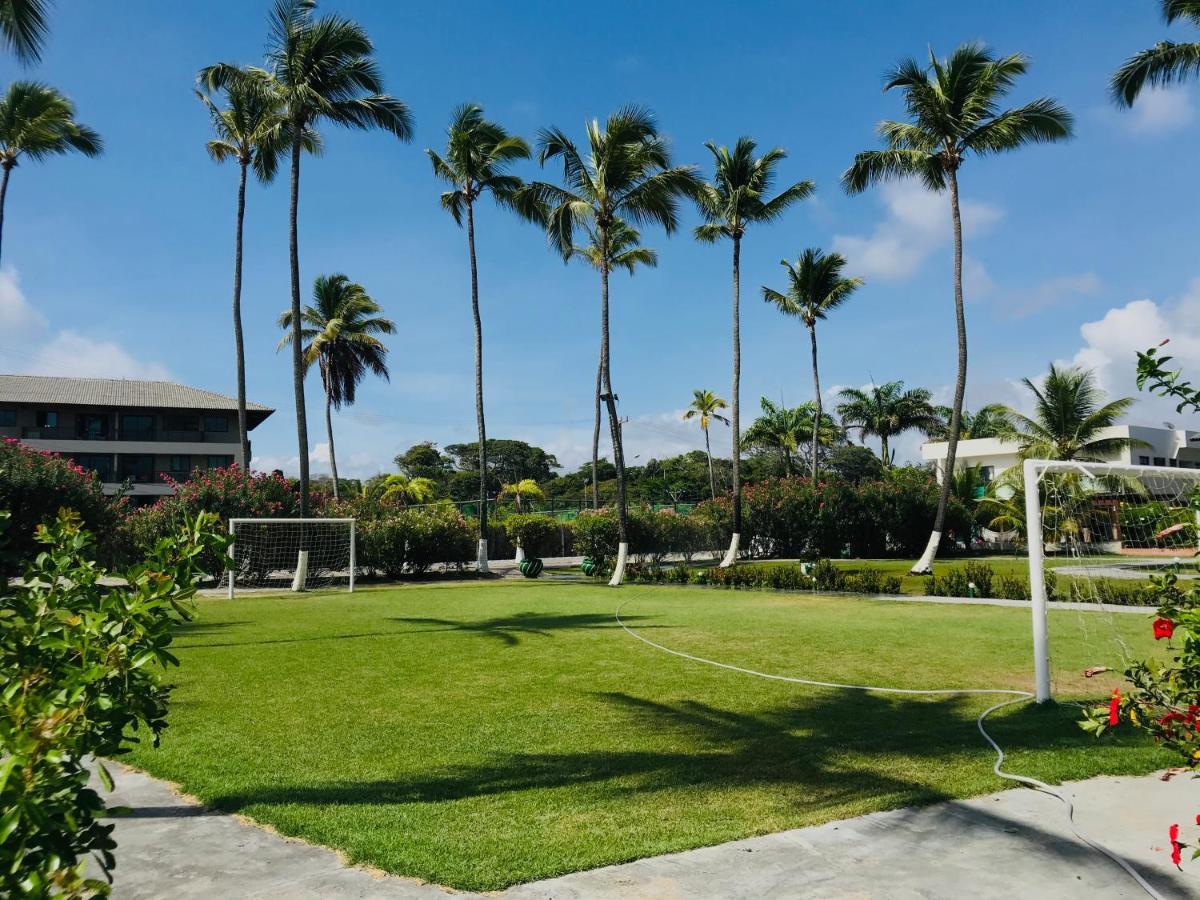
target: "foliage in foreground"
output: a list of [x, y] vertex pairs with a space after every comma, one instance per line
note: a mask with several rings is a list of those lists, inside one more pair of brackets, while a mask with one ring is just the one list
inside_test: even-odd
[[[77, 513], [62, 511], [55, 523], [38, 528], [37, 539], [42, 548], [18, 584], [0, 587], [0, 760], [0, 893], [7, 897], [106, 896], [109, 884], [85, 877], [86, 856], [93, 855], [107, 878], [115, 865], [112, 826], [98, 822], [107, 809], [99, 794], [89, 787], [85, 759], [116, 756], [130, 751], [139, 727], [148, 728], [156, 745], [165, 726], [170, 687], [161, 683], [161, 670], [178, 662], [169, 650], [176, 624], [190, 618], [189, 600], [194, 596], [199, 559], [207, 551], [220, 552], [224, 542], [211, 515], [196, 516], [176, 537], [160, 540], [143, 564], [130, 568], [121, 587], [104, 587], [101, 582], [109, 573], [90, 558], [96, 544]], [[96, 767], [109, 789], [112, 781], [101, 763]]]

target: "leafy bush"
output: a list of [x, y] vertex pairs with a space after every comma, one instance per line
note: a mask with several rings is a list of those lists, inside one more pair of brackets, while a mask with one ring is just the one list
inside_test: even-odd
[[358, 523], [358, 563], [365, 568], [381, 572], [393, 580], [405, 574], [418, 575], [425, 573], [435, 564], [461, 566], [475, 556], [475, 528], [450, 502], [431, 506], [399, 511], [385, 517], [364, 520]]
[[[100, 823], [106, 804], [88, 784], [87, 758], [116, 756], [129, 751], [140, 727], [148, 729], [156, 746], [166, 723], [170, 688], [162, 684], [160, 670], [178, 662], [168, 649], [177, 624], [189, 618], [200, 558], [207, 550], [220, 554], [225, 543], [212, 517], [202, 516], [188, 522], [180, 534], [159, 541], [145, 562], [126, 571], [122, 586], [108, 588], [100, 583], [109, 573], [89, 558], [96, 544], [77, 513], [63, 512], [53, 524], [39, 527], [36, 538], [42, 550], [28, 566], [21, 584], [0, 583], [0, 675], [6, 688], [0, 695], [0, 893], [7, 897], [88, 896], [108, 895], [108, 883], [83, 876], [88, 856], [95, 857], [106, 877], [115, 865], [112, 826]], [[110, 790], [112, 782], [102, 764], [96, 767]]]
[[1097, 579], [1093, 580], [1066, 578], [1066, 591], [1052, 592], [1048, 584], [1047, 591], [1053, 599], [1075, 602], [1086, 602], [1130, 606], [1152, 606], [1157, 604], [1153, 585], [1135, 581], [1122, 581], [1114, 579]]
[[535, 557], [558, 556], [562, 551], [562, 524], [552, 517], [543, 514], [530, 513], [526, 514], [511, 514], [504, 519], [502, 525], [506, 535], [513, 545], [522, 547], [527, 556]]
[[725, 568], [718, 567], [692, 568], [681, 565], [665, 568], [642, 564], [632, 565], [625, 570], [629, 580], [641, 583], [689, 584], [722, 587], [732, 589], [756, 589], [798, 591], [834, 591], [876, 594], [900, 593], [902, 579], [887, 574], [878, 569], [866, 568], [856, 573], [847, 573], [827, 561], [818, 561], [811, 574], [806, 574], [798, 564], [743, 565]]
[[99, 536], [95, 550], [101, 561], [110, 562], [120, 553], [118, 526], [126, 511], [126, 500], [104, 496], [101, 483], [96, 475], [55, 454], [32, 449], [10, 438], [0, 443], [0, 509], [10, 510], [7, 550], [0, 558], [0, 582], [14, 575], [40, 551], [35, 535], [38, 526], [54, 522], [60, 509], [69, 509], [78, 513], [85, 527]]
[[596, 562], [602, 570], [616, 557], [619, 541], [616, 514], [612, 509], [603, 508], [599, 510], [583, 510], [574, 521], [575, 547], [577, 553]]

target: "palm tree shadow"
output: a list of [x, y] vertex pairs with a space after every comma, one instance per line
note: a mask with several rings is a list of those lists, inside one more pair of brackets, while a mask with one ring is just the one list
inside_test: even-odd
[[[394, 617], [387, 620], [432, 627], [418, 629], [415, 633], [455, 632], [480, 635], [498, 640], [507, 646], [519, 645], [522, 636], [552, 637], [555, 631], [570, 630], [588, 630], [621, 628], [610, 613], [586, 613], [564, 614], [527, 611], [510, 615], [480, 620], [462, 620], [433, 617]], [[625, 621], [643, 621], [653, 617], [645, 616], [625, 616]], [[641, 628], [662, 628], [671, 626], [642, 624]]]

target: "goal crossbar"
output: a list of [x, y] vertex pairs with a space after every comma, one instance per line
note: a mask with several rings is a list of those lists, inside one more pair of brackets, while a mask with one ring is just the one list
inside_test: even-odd
[[[235, 557], [238, 540], [238, 525], [282, 525], [303, 526], [307, 525], [322, 526], [339, 524], [348, 526], [348, 591], [352, 593], [355, 587], [357, 562], [356, 553], [356, 519], [345, 517], [333, 518], [235, 517], [228, 520], [230, 543], [227, 551], [230, 562], [228, 590], [228, 596], [231, 600], [235, 595], [236, 570]], [[309, 550], [298, 547], [292, 591], [303, 591], [307, 577]]]

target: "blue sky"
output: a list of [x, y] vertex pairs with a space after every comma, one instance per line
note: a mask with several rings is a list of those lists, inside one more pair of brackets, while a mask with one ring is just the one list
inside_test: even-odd
[[[400, 327], [391, 344], [391, 383], [369, 381], [335, 425], [343, 474], [371, 475], [413, 441], [469, 441], [474, 434], [470, 318], [465, 236], [438, 207], [439, 192], [423, 150], [441, 146], [450, 110], [466, 99], [526, 138], [552, 123], [580, 136], [585, 120], [632, 102], [653, 108], [679, 159], [711, 170], [704, 140], [731, 143], [742, 134], [789, 149], [781, 180], [814, 179], [818, 193], [779, 222], [748, 234], [743, 253], [743, 401], [749, 415], [763, 394], [792, 404], [810, 397], [806, 335], [759, 300], [759, 285], [783, 286], [778, 261], [811, 246], [841, 250], [868, 284], [820, 330], [823, 383], [831, 388], [899, 378], [948, 398], [954, 367], [948, 211], [944, 200], [907, 185], [845, 197], [837, 179], [857, 150], [876, 146], [875, 123], [902, 114], [899, 97], [881, 93], [881, 73], [899, 58], [974, 40], [1031, 56], [1032, 68], [1010, 97], [1014, 105], [1044, 94], [1056, 97], [1077, 116], [1075, 140], [967, 164], [962, 173], [972, 348], [968, 406], [1021, 399], [1012, 382], [1061, 359], [1093, 365], [1110, 391], [1132, 393], [1132, 350], [1172, 335], [1181, 357], [1200, 366], [1196, 201], [1197, 97], [1192, 87], [1151, 94], [1132, 111], [1117, 111], [1105, 97], [1107, 74], [1128, 55], [1163, 38], [1197, 39], [1191, 28], [1161, 24], [1155, 3], [746, 3], [736, 6], [703, 2], [610, 2], [600, 16], [557, 2], [422, 4], [327, 0], [320, 7], [358, 19], [374, 40], [388, 91], [411, 105], [418, 130], [411, 145], [380, 134], [327, 129], [325, 156], [304, 161], [301, 202], [301, 280], [340, 271], [363, 283]], [[107, 143], [102, 159], [61, 158], [15, 170], [8, 198], [0, 295], [0, 371], [169, 378], [230, 394], [234, 389], [229, 308], [236, 170], [207, 159], [208, 120], [192, 93], [195, 70], [213, 61], [260, 62], [268, 5], [244, 0], [198, 4], [57, 0], [45, 60], [30, 70], [0, 62], [0, 79], [41, 79], [66, 92]], [[492, 207], [477, 222], [490, 435], [539, 442], [573, 467], [587, 455], [598, 325], [598, 278], [582, 265], [563, 266], [537, 230]], [[678, 235], [643, 234], [660, 253], [659, 268], [613, 279], [614, 380], [628, 424], [629, 454], [641, 458], [701, 446], [699, 430], [678, 420], [694, 387], [729, 391], [729, 248], [694, 243], [690, 210]], [[296, 449], [288, 356], [276, 353], [276, 317], [288, 302], [286, 182], [249, 191], [244, 299], [251, 398], [279, 411], [252, 435], [259, 466], [292, 468]], [[310, 379], [310, 443], [322, 454], [319, 380]], [[1146, 403], [1133, 419], [1158, 425], [1164, 408]], [[916, 455], [916, 438], [900, 445], [901, 457]], [[518, 174], [543, 178], [532, 162]]]

